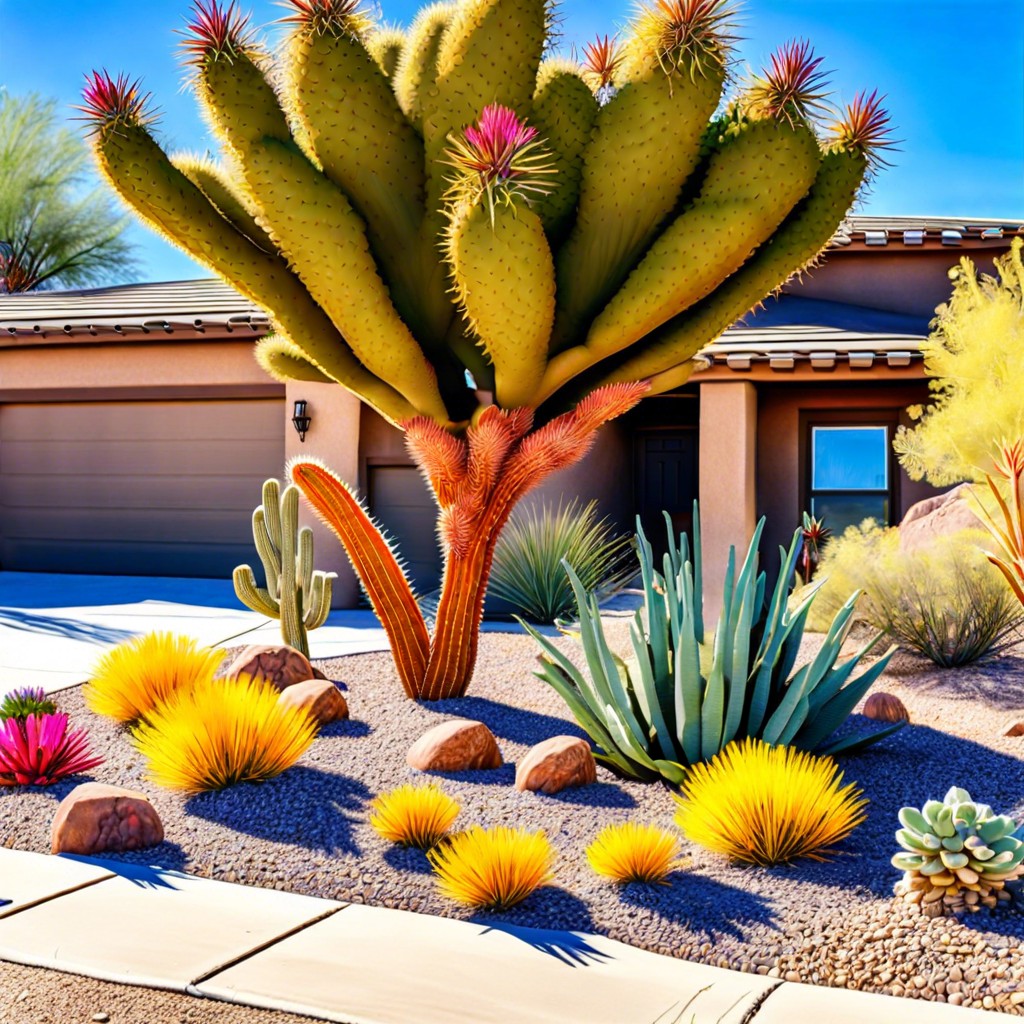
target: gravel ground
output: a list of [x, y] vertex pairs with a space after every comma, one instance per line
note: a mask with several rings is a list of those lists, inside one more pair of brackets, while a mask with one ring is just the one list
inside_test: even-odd
[[[497, 737], [507, 763], [499, 770], [444, 777], [443, 787], [463, 804], [458, 824], [542, 826], [559, 851], [555, 883], [497, 919], [521, 925], [593, 930], [656, 952], [787, 979], [945, 1001], [1024, 1015], [1024, 914], [1010, 909], [958, 919], [927, 920], [891, 896], [898, 874], [890, 865], [898, 807], [942, 796], [953, 783], [1000, 809], [1024, 818], [1024, 739], [1003, 737], [1008, 719], [1024, 717], [1024, 643], [1006, 652], [992, 664], [946, 672], [901, 654], [878, 686], [902, 697], [915, 723], [872, 749], [841, 760], [848, 779], [857, 780], [870, 800], [869, 819], [845, 842], [843, 854], [831, 862], [766, 869], [741, 868], [686, 843], [687, 862], [667, 887], [614, 886], [591, 873], [582, 852], [602, 825], [631, 818], [671, 826], [674, 803], [665, 787], [622, 782], [600, 767], [597, 784], [550, 797], [514, 791], [514, 764], [533, 743], [556, 734], [580, 733], [556, 694], [531, 674], [536, 649], [529, 637], [492, 632], [482, 637], [479, 666], [469, 698], [421, 705], [404, 699], [388, 654], [362, 655], [319, 664], [329, 676], [346, 681], [352, 720], [329, 727], [295, 768], [269, 783], [187, 798], [156, 789], [143, 778], [143, 765], [120, 730], [85, 711], [78, 690], [62, 694], [61, 707], [90, 728], [94, 742], [109, 758], [93, 777], [148, 792], [164, 820], [168, 842], [131, 858], [204, 876], [452, 917], [471, 915], [437, 897], [423, 853], [390, 847], [365, 822], [368, 799], [417, 775], [405, 766], [405, 751], [427, 728], [449, 717], [464, 716], [485, 721]], [[44, 790], [0, 793], [0, 845], [47, 853], [52, 812], [73, 781]], [[807, 656], [821, 639], [808, 637]]]

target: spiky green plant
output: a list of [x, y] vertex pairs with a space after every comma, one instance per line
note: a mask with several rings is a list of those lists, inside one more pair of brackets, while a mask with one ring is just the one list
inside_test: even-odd
[[852, 595], [835, 616], [818, 654], [797, 669], [796, 663], [814, 591], [791, 609], [787, 600], [802, 536], [797, 529], [788, 552], [780, 549], [782, 565], [774, 590], [766, 604], [766, 574], [758, 571], [758, 547], [765, 520], [759, 522], [743, 562], [737, 568], [735, 549], [730, 550], [720, 617], [714, 635], [705, 635], [699, 510], [695, 502], [693, 559], [685, 532], [677, 539], [667, 512], [668, 546], [661, 574], [655, 570], [653, 551], [638, 521], [638, 557], [646, 601], [630, 627], [633, 656], [624, 660], [609, 647], [595, 594], [587, 592], [569, 565], [586, 668], [577, 667], [554, 642], [523, 623], [544, 650], [537, 676], [554, 687], [601, 751], [594, 755], [622, 776], [647, 781], [661, 778], [680, 785], [688, 767], [713, 758], [732, 741], [752, 736], [773, 744], [827, 753], [847, 752], [877, 741], [906, 724], [901, 721], [878, 730], [833, 736], [887, 665], [894, 647], [853, 678], [863, 658], [877, 644], [877, 637], [843, 663], [836, 660], [853, 622], [857, 594]]
[[918, 904], [928, 916], [992, 908], [1011, 897], [1005, 886], [1024, 874], [1024, 842], [1012, 817], [995, 814], [991, 807], [974, 801], [966, 790], [952, 786], [942, 801], [930, 800], [922, 808], [904, 807], [898, 812], [902, 828], [895, 833], [901, 851], [892, 857], [892, 864], [905, 873], [896, 891], [909, 902]]
[[0, 702], [0, 724], [10, 718], [23, 720], [30, 715], [52, 715], [57, 711], [55, 702], [46, 695], [43, 687], [23, 687], [8, 692]]
[[563, 562], [572, 565], [584, 586], [603, 598], [620, 590], [637, 573], [630, 556], [632, 544], [628, 536], [615, 534], [608, 518], [598, 519], [596, 500], [583, 505], [575, 498], [567, 504], [553, 507], [547, 503], [514, 514], [496, 546], [490, 581], [490, 593], [512, 605], [529, 620], [542, 623], [553, 623], [574, 608], [573, 592]]
[[333, 581], [337, 574], [313, 570], [313, 536], [310, 527], [299, 528], [299, 491], [291, 485], [281, 491], [277, 479], [269, 479], [263, 483], [262, 502], [253, 513], [252, 527], [255, 544], [264, 568], [266, 588], [259, 587], [252, 570], [247, 564], [234, 568], [233, 579], [236, 595], [246, 606], [259, 613], [279, 620], [284, 642], [309, 656], [308, 631], [319, 627], [325, 622], [330, 611]]
[[876, 97], [858, 98], [829, 130], [814, 123], [822, 91], [819, 64], [807, 46], [790, 47], [717, 118], [732, 60], [733, 12], [727, 0], [659, 0], [640, 6], [616, 50], [609, 42], [588, 53], [588, 69], [546, 56], [554, 21], [551, 0], [472, 0], [429, 7], [402, 41], [382, 31], [357, 0], [289, 0], [288, 32], [277, 65], [233, 3], [198, 0], [184, 46], [194, 91], [226, 154], [219, 166], [168, 158], [153, 139], [150, 107], [138, 84], [100, 72], [90, 77], [84, 104], [99, 165], [116, 190], [140, 216], [267, 311], [276, 332], [257, 346], [260, 363], [277, 378], [339, 382], [402, 429], [437, 498], [446, 563], [433, 634], [429, 633], [399, 560], [349, 490], [323, 469], [302, 460], [292, 467], [292, 479], [339, 534], [389, 635], [400, 678], [409, 696], [431, 699], [463, 694], [471, 679], [487, 578], [497, 537], [516, 501], [548, 474], [583, 457], [598, 427], [649, 394], [674, 389], [694, 371], [694, 354], [823, 250], [885, 144], [887, 119]]

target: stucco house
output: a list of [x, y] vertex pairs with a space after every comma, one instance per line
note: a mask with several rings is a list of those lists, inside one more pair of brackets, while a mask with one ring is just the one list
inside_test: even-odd
[[[0, 569], [162, 575], [222, 576], [253, 556], [249, 520], [264, 478], [281, 474], [285, 459], [300, 453], [319, 457], [363, 490], [373, 511], [397, 538], [421, 590], [435, 586], [440, 568], [431, 498], [403, 449], [401, 434], [337, 386], [273, 382], [252, 359], [252, 342], [268, 330], [265, 315], [219, 281], [203, 280], [0, 296]], [[824, 515], [834, 529], [869, 515], [891, 523], [932, 490], [905, 477], [892, 455], [891, 436], [910, 405], [928, 400], [919, 346], [935, 308], [949, 296], [948, 269], [965, 254], [987, 269], [1024, 227], [1020, 222], [852, 216], [837, 233], [822, 264], [733, 327], [703, 354], [704, 367], [678, 392], [645, 400], [631, 414], [605, 428], [587, 460], [551, 480], [538, 494], [592, 496], [625, 529], [637, 514], [658, 533], [664, 507], [685, 527], [693, 497], [700, 497], [710, 585], [730, 543], [745, 544], [758, 515], [768, 515], [764, 549], [771, 567], [777, 545], [787, 541], [805, 508]], [[317, 565], [341, 572], [336, 603], [353, 604], [358, 592], [337, 542], [317, 525]], [[311, 420], [303, 441], [293, 427], [294, 402], [302, 400]]]

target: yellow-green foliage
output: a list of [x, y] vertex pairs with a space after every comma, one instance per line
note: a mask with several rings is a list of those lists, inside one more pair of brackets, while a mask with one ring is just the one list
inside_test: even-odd
[[266, 682], [244, 678], [234, 681], [207, 679], [197, 682], [192, 688], [173, 693], [136, 727], [131, 741], [147, 761], [147, 777], [159, 786], [190, 793], [218, 790], [239, 782], [268, 780], [292, 766], [311, 745], [317, 733], [317, 721], [304, 710], [281, 705], [277, 688]]
[[966, 256], [950, 273], [954, 288], [949, 302], [938, 309], [928, 340], [921, 346], [934, 397], [915, 428], [900, 430], [894, 442], [902, 464], [914, 479], [925, 478], [937, 487], [963, 480], [981, 480], [991, 472], [998, 442], [1024, 436], [1024, 260], [1024, 241], [1016, 237], [1008, 254], [995, 261], [997, 276], [982, 275]]
[[432, 847], [445, 836], [459, 813], [460, 804], [433, 784], [419, 785], [407, 784], [376, 797], [372, 802], [370, 824], [380, 836], [394, 843], [426, 849]]
[[758, 739], [749, 738], [729, 745], [708, 762], [695, 765], [683, 781], [675, 820], [689, 840], [738, 862], [767, 866], [788, 862], [801, 857], [821, 861], [866, 818], [866, 800], [853, 783], [843, 786], [843, 776], [834, 761], [783, 746], [772, 747]]
[[999, 646], [1021, 620], [1021, 610], [1006, 580], [988, 560], [984, 549], [992, 543], [981, 527], [945, 537], [936, 537], [927, 547], [909, 552], [901, 551], [898, 528], [880, 528], [874, 521], [868, 520], [827, 543], [815, 579], [823, 581], [809, 621], [809, 628], [823, 632], [836, 609], [855, 591], [862, 591], [856, 614], [865, 623], [888, 634], [894, 640], [945, 667], [971, 663]]
[[679, 866], [680, 845], [678, 836], [653, 824], [644, 825], [633, 822], [607, 825], [587, 848], [586, 855], [593, 871], [621, 883], [635, 882], [664, 884], [668, 875]]
[[505, 909], [521, 901], [551, 880], [554, 851], [543, 831], [533, 832], [505, 827], [485, 829], [475, 826], [464, 832], [458, 833], [428, 851], [428, 858], [438, 878], [438, 890], [443, 896], [468, 906], [492, 909]]
[[223, 651], [198, 647], [194, 639], [165, 632], [154, 632], [123, 642], [102, 656], [95, 665], [90, 679], [83, 689], [84, 700], [91, 710], [121, 722], [131, 722], [148, 716], [157, 704], [212, 678], [223, 657]]

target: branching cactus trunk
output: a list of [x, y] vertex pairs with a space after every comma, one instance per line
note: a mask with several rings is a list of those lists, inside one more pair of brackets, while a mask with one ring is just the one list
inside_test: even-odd
[[267, 587], [259, 587], [252, 569], [247, 565], [237, 566], [233, 573], [233, 582], [237, 596], [249, 608], [261, 614], [280, 619], [282, 637], [287, 644], [309, 656], [308, 631], [319, 627], [325, 622], [330, 610], [334, 574], [313, 569], [313, 535], [308, 527], [299, 528], [299, 490], [294, 486], [287, 486], [282, 493], [277, 479], [267, 479], [262, 488], [262, 504], [254, 511], [252, 524], [254, 541], [263, 566]]
[[697, 369], [696, 355], [741, 316], [819, 257], [888, 143], [888, 118], [875, 95], [859, 97], [825, 126], [825, 75], [807, 43], [788, 43], [730, 99], [734, 13], [728, 0], [642, 0], [619, 47], [605, 39], [585, 48], [584, 64], [549, 56], [554, 13], [551, 0], [465, 0], [426, 8], [404, 36], [376, 25], [358, 0], [286, 0], [288, 33], [276, 59], [261, 46], [234, 2], [197, 0], [183, 49], [197, 99], [225, 151], [221, 163], [165, 154], [152, 135], [153, 117], [139, 83], [97, 71], [89, 77], [83, 106], [99, 168], [140, 217], [267, 311], [276, 332], [257, 345], [259, 363], [275, 378], [338, 382], [403, 430], [437, 497], [446, 568], [433, 638], [394, 554], [355, 497], [323, 467], [296, 464], [293, 479], [338, 532], [389, 635], [408, 695], [435, 698], [464, 692], [472, 673], [480, 614], [495, 541], [515, 502], [545, 475], [581, 456], [598, 426], [640, 398], [678, 388]]

